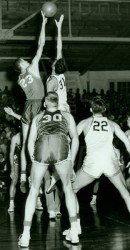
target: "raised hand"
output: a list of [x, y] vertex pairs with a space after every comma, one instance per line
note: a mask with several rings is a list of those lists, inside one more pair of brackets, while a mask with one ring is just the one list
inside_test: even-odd
[[41, 9], [41, 13], [43, 20], [43, 21], [46, 25], [48, 19], [45, 17], [45, 12], [44, 14], [42, 10]]
[[63, 13], [60, 17], [59, 21], [58, 22], [55, 18], [55, 21], [57, 28], [61, 28], [64, 18], [64, 17]]

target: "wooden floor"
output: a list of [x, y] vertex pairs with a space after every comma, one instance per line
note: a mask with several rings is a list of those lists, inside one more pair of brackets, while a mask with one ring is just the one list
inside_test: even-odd
[[[64, 204], [64, 200], [62, 201], [62, 205], [61, 209], [62, 213], [62, 217], [60, 219], [56, 219], [56, 221], [52, 221], [48, 219], [44, 202], [45, 202], [43, 197], [43, 204], [44, 208], [43, 212], [39, 211], [36, 211], [33, 220], [31, 232], [31, 239], [29, 248], [25, 249], [34, 250], [51, 250], [55, 249], [58, 250], [62, 249], [77, 250], [88, 250], [130, 250], [130, 216], [123, 201], [118, 193], [112, 185], [106, 180], [101, 186], [98, 195], [97, 206], [89, 206], [90, 198], [90, 187], [86, 188], [79, 192], [78, 197], [80, 205], [80, 209], [82, 230], [82, 234], [80, 237], [80, 245], [72, 245], [68, 242], [62, 237], [61, 232], [68, 227], [68, 218], [66, 210]], [[14, 250], [18, 249], [17, 242], [18, 238], [22, 231], [22, 227], [24, 212], [24, 208], [26, 197], [27, 196], [20, 193], [16, 195], [16, 207], [14, 213], [8, 213], [8, 191], [1, 191], [0, 194], [0, 250]]]

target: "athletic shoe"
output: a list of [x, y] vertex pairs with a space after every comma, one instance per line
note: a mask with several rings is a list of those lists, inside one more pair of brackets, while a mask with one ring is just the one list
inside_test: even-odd
[[20, 184], [20, 189], [22, 193], [26, 193], [27, 191], [26, 186], [26, 182], [24, 181], [23, 180]]
[[55, 187], [56, 181], [54, 177], [55, 176], [51, 176], [51, 183], [49, 187], [46, 192], [48, 194], [49, 194], [54, 191], [52, 190], [55, 190]]
[[[69, 233], [70, 229], [71, 228], [64, 230], [62, 234], [63, 235], [65, 236]], [[78, 235], [81, 235], [82, 231], [81, 233], [81, 228], [78, 228], [77, 231]]]
[[29, 232], [27, 233], [27, 232], [21, 235], [20, 236], [18, 240], [18, 246], [25, 248], [27, 248], [29, 245], [30, 237], [30, 233]]
[[97, 195], [93, 195], [92, 198], [91, 202], [89, 203], [92, 205], [96, 205], [96, 203]]
[[8, 209], [8, 212], [14, 212], [14, 206], [15, 208], [14, 203], [10, 203], [10, 205]]
[[79, 243], [79, 239], [78, 235], [77, 230], [73, 229], [70, 229], [68, 233], [65, 237], [66, 240], [71, 242], [73, 244], [78, 244]]
[[49, 219], [56, 219], [56, 215], [55, 211], [51, 211], [47, 212], [49, 213]]
[[36, 206], [36, 210], [43, 210], [43, 207], [41, 201], [38, 199]]

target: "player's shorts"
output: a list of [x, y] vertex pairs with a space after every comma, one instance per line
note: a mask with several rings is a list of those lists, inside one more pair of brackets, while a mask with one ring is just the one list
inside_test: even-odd
[[69, 153], [69, 143], [67, 137], [63, 135], [59, 134], [52, 134], [48, 135], [42, 135], [35, 144], [34, 153], [34, 162], [37, 162], [43, 165], [53, 165], [58, 164], [66, 160], [67, 160]]
[[118, 160], [117, 156], [114, 151], [113, 151], [112, 155], [106, 155], [102, 153], [102, 154], [96, 153], [91, 156], [85, 156], [84, 161], [82, 167], [83, 171], [89, 175], [94, 178], [98, 178], [103, 174], [108, 177], [112, 177], [119, 173], [120, 171], [119, 162], [119, 158]]
[[26, 124], [30, 124], [32, 120], [41, 110], [42, 104], [42, 100], [27, 100], [25, 103], [24, 110], [22, 116], [21, 121]]

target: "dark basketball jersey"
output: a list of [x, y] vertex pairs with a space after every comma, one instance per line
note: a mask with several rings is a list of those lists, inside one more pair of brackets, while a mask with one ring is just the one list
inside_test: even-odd
[[61, 113], [60, 109], [54, 112], [50, 112], [46, 110], [43, 115], [37, 122], [37, 140], [40, 136], [44, 135], [55, 134], [59, 134], [59, 133], [64, 135], [67, 136], [68, 132], [68, 123], [67, 121]]
[[69, 151], [69, 144], [67, 136], [69, 127], [68, 128], [68, 123], [67, 121], [62, 114], [60, 110], [58, 110], [54, 112], [45, 111], [37, 120], [37, 139], [35, 143], [34, 152], [34, 160], [41, 163], [46, 164], [54, 164], [62, 161], [67, 159]]
[[23, 90], [26, 96], [26, 99], [29, 100], [39, 100], [39, 99], [41, 100], [44, 96], [44, 88], [41, 78], [39, 77], [34, 76], [34, 75], [27, 70], [24, 72], [26, 73], [20, 74], [18, 81], [18, 83]]

